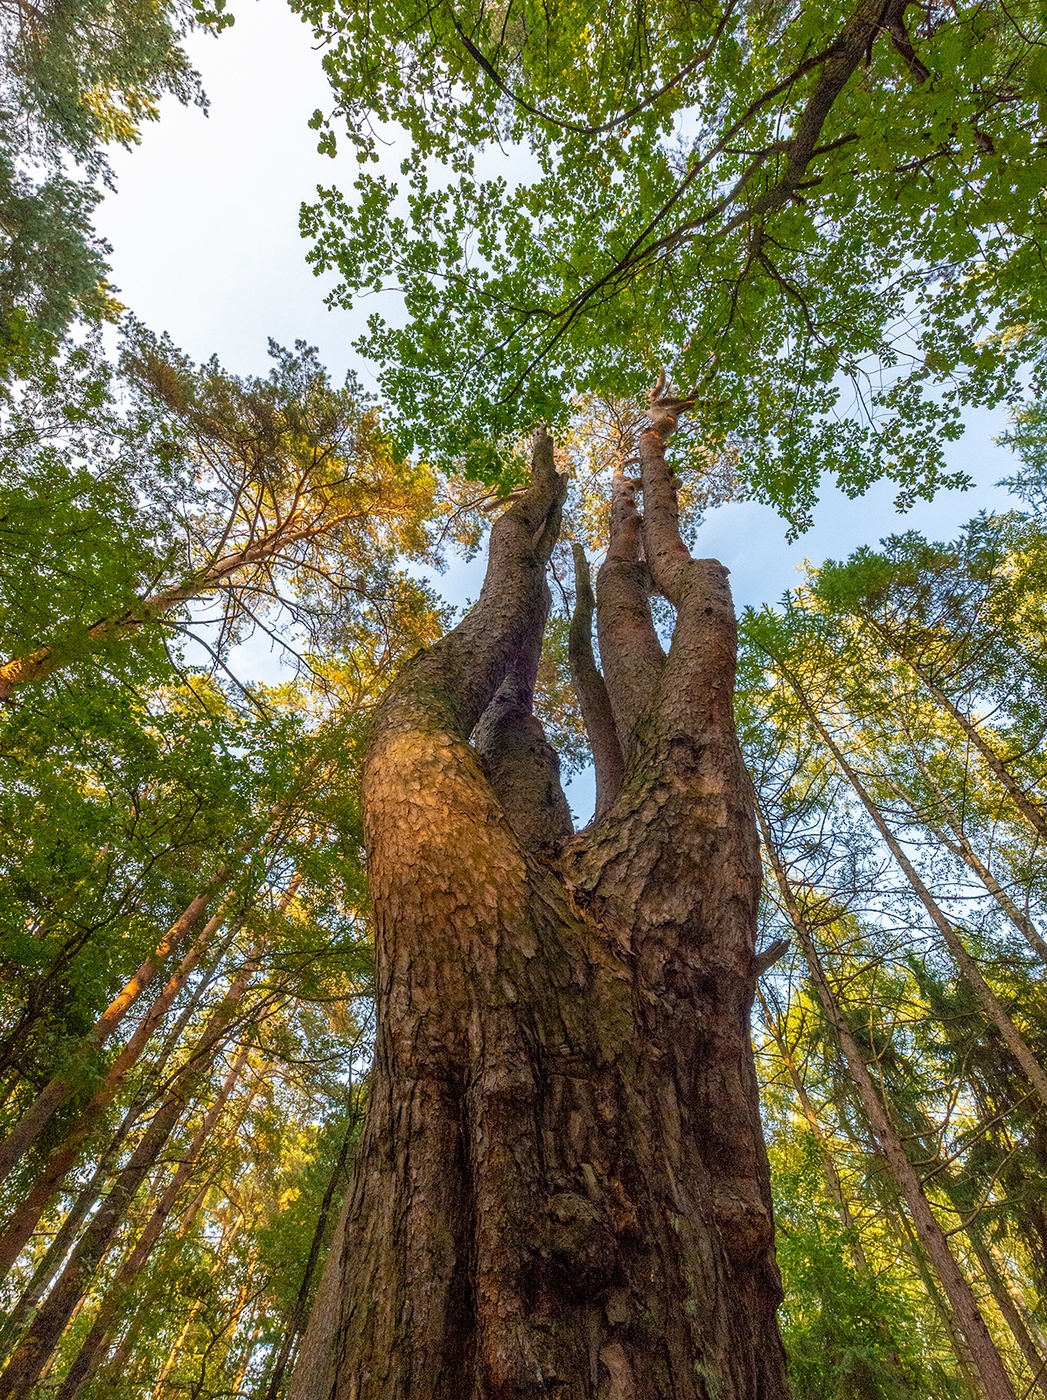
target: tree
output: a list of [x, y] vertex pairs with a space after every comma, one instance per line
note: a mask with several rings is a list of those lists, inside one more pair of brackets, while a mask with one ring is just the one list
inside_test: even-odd
[[[780, 1295], [748, 1022], [757, 966], [754, 945], [759, 866], [750, 791], [735, 737], [731, 705], [736, 624], [722, 566], [692, 559], [681, 539], [665, 444], [687, 402], [663, 396], [658, 385], [640, 447], [645, 509], [642, 525], [623, 485], [613, 510], [609, 556], [597, 584], [606, 689], [624, 759], [624, 776], [603, 817], [574, 837], [550, 749], [530, 703], [549, 598], [544, 567], [558, 531], [563, 487], [546, 434], [535, 436], [531, 487], [494, 524], [486, 582], [476, 605], [459, 626], [404, 668], [377, 708], [364, 771], [365, 824], [378, 958], [377, 1035], [368, 1113], [353, 1192], [336, 1234], [290, 1396], [415, 1396], [591, 1394], [784, 1397], [784, 1362], [773, 1315]], [[670, 653], [661, 653], [647, 606], [647, 568], [677, 617]]]
[[[352, 192], [325, 186], [303, 216], [315, 268], [340, 274], [334, 305], [388, 287], [403, 293], [407, 320], [374, 314], [360, 347], [378, 361], [403, 431], [429, 455], [489, 478], [511, 456], [514, 436], [541, 418], [560, 428], [577, 393], [633, 395], [641, 376], [665, 364], [698, 394], [695, 467], [706, 453], [735, 452], [744, 489], [804, 526], [825, 472], [854, 497], [883, 475], [897, 483], [903, 504], [959, 478], [947, 470], [941, 440], [959, 434], [964, 404], [1021, 397], [1016, 367], [1031, 363], [1036, 385], [1043, 373], [1045, 147], [1039, 110], [1047, 75], [1042, 18], [1037, 6], [861, 0], [816, 7], [749, 3], [636, 5], [604, 0], [595, 11], [519, 3], [497, 11], [485, 3], [387, 3], [361, 10], [340, 0], [294, 0], [324, 45], [334, 109], [314, 116], [324, 150], [348, 139], [363, 165]], [[403, 128], [409, 148], [398, 179], [368, 171], [389, 123]]]
[[108, 246], [94, 231], [90, 218], [101, 196], [99, 183], [113, 183], [107, 148], [116, 143], [129, 148], [138, 142], [143, 122], [156, 119], [163, 95], [206, 106], [199, 81], [181, 44], [194, 28], [219, 33], [233, 21], [223, 0], [167, 0], [160, 5], [134, 0], [78, 0], [70, 5], [4, 5], [0, 19], [0, 378], [23, 371], [26, 355], [50, 351], [72, 320], [113, 319], [119, 307], [106, 279]]

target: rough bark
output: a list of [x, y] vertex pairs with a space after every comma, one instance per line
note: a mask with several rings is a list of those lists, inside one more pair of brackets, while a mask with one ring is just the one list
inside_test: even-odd
[[933, 1211], [869, 1071], [856, 1040], [839, 1007], [800, 906], [793, 891], [767, 819], [761, 811], [760, 820], [766, 850], [782, 902], [808, 966], [815, 992], [833, 1030], [877, 1145], [897, 1183], [918, 1236], [948, 1300], [951, 1311], [962, 1332], [986, 1400], [1018, 1400], [971, 1289], [948, 1244], [948, 1240]]
[[[548, 437], [537, 436], [531, 488], [494, 525], [486, 583], [475, 608], [455, 631], [410, 662], [378, 707], [364, 770], [365, 822], [377, 949], [377, 1034], [367, 1122], [356, 1168], [290, 1389], [291, 1400], [583, 1400], [783, 1400], [787, 1393], [775, 1312], [780, 1293], [748, 1020], [754, 985], [759, 862], [750, 790], [732, 725], [735, 622], [722, 566], [678, 554], [663, 573], [678, 619], [672, 646], [642, 698], [634, 685], [616, 684], [651, 638], [639, 605], [623, 628], [620, 599], [602, 571], [597, 594], [601, 652], [625, 762], [623, 785], [608, 812], [575, 838], [564, 828], [551, 751], [534, 743], [532, 724], [502, 723], [506, 678], [518, 688], [546, 614], [545, 568], [562, 498]], [[659, 401], [649, 439], [651, 497], [665, 465]], [[491, 762], [491, 734], [498, 750], [533, 764], [529, 779]], [[638, 583], [638, 545], [621, 577]]]

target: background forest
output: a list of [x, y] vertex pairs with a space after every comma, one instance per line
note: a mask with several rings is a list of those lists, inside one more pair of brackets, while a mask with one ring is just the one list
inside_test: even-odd
[[[332, 188], [302, 215], [314, 263], [349, 279], [333, 298], [346, 303], [403, 234], [406, 325], [373, 323], [365, 349], [385, 370], [386, 412], [352, 372], [340, 383], [305, 342], [270, 346], [270, 367], [253, 375], [194, 360], [121, 304], [93, 218], [115, 149], [132, 146], [164, 101], [203, 102], [185, 41], [231, 25], [224, 1], [76, 0], [73, 4], [0, 6], [0, 968], [0, 1260], [4, 1305], [0, 1400], [283, 1397], [366, 1112], [373, 984], [358, 777], [369, 712], [402, 661], [441, 635], [464, 601], [453, 580], [519, 481], [518, 446], [527, 414], [549, 416], [571, 487], [537, 707], [569, 773], [591, 762], [571, 684], [571, 621], [580, 611], [570, 542], [595, 553], [610, 475], [627, 463], [644, 391], [630, 337], [561, 340], [563, 360], [513, 394], [485, 394], [482, 356], [451, 389], [450, 366], [482, 319], [483, 294], [470, 286], [432, 344], [410, 340], [410, 326], [444, 315], [420, 290], [441, 277], [466, 214], [481, 223], [496, 196], [482, 181], [429, 201], [424, 162], [454, 149], [440, 126], [451, 80], [421, 116], [408, 70], [389, 76], [375, 128], [360, 120], [361, 194], [353, 215]], [[903, 351], [938, 377], [936, 396], [900, 379], [876, 390], [895, 427], [870, 438], [824, 426], [840, 363], [829, 357], [801, 382], [774, 368], [754, 403], [741, 381], [784, 361], [773, 334], [723, 392], [714, 439], [681, 435], [681, 503], [691, 532], [731, 500], [765, 500], [804, 529], [826, 464], [850, 498], [886, 474], [904, 506], [966, 481], [934, 441], [954, 439], [975, 405], [997, 408], [1010, 460], [1007, 493], [944, 540], [906, 527], [808, 571], [787, 596], [744, 610], [737, 708], [764, 847], [763, 946], [776, 955], [760, 980], [753, 1025], [773, 1174], [789, 1368], [796, 1400], [976, 1400], [988, 1392], [964, 1338], [979, 1314], [1018, 1396], [1047, 1395], [1047, 756], [1047, 418], [1037, 398], [1041, 314], [1017, 253], [982, 314], [964, 279], [902, 286]], [[1031, 6], [1007, 80], [1027, 105], [1006, 183], [989, 189], [995, 228], [1041, 224], [1047, 59], [1042, 17]], [[360, 43], [333, 6], [298, 6], [322, 43], [340, 118], [362, 104], [344, 54]], [[414, 134], [411, 215], [365, 169], [383, 120]], [[734, 434], [729, 414], [768, 415], [790, 401], [799, 424], [794, 444]], [[841, 309], [799, 297], [818, 345]], [[560, 406], [548, 384], [568, 374], [579, 392]], [[537, 142], [536, 186], [559, 168]], [[521, 368], [509, 352], [495, 363], [503, 388]], [[872, 314], [855, 291], [848, 333]], [[311, 122], [332, 151], [334, 117]], [[910, 204], [930, 221], [939, 191]], [[513, 279], [487, 247], [489, 275]], [[826, 280], [849, 290], [846, 260]]]

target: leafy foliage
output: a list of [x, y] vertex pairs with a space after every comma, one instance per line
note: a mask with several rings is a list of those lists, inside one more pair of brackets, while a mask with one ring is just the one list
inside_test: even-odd
[[[491, 481], [514, 435], [541, 418], [562, 426], [577, 394], [633, 396], [662, 362], [699, 396], [699, 437], [706, 452], [734, 454], [743, 488], [804, 527], [824, 471], [853, 497], [884, 475], [895, 482], [902, 505], [962, 478], [946, 469], [942, 444], [960, 433], [962, 407], [1018, 395], [1017, 367], [1030, 362], [1039, 384], [1043, 313], [1044, 34], [1037, 6], [933, 5], [910, 24], [904, 7], [861, 3], [842, 6], [690, 5], [512, 6], [388, 3], [363, 11], [329, 0], [297, 3], [323, 43], [335, 108], [313, 119], [331, 150], [343, 122], [363, 168], [351, 195], [326, 187], [302, 216], [315, 268], [341, 272], [336, 304], [388, 286], [403, 295], [407, 324], [374, 315], [362, 347], [379, 361], [403, 431], [417, 447]], [[390, 123], [410, 137], [402, 184], [367, 170]]]

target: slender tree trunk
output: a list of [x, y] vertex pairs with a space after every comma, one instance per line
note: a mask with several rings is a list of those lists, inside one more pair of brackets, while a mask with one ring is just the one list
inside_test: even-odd
[[970, 1400], [983, 1400], [984, 1393], [966, 1341], [941, 1290], [941, 1285], [927, 1259], [926, 1253], [899, 1200], [896, 1211], [891, 1214], [896, 1238], [912, 1260], [940, 1322], [956, 1361], [961, 1381]]
[[6, 1356], [10, 1348], [21, 1334], [62, 1263], [83, 1222], [100, 1197], [118, 1154], [129, 1133], [148, 1106], [156, 1085], [205, 993], [213, 983], [221, 959], [234, 934], [230, 933], [166, 1036], [145, 1084], [141, 1085], [101, 1155], [92, 1177], [79, 1193], [0, 1333], [0, 1356]]
[[938, 703], [954, 721], [984, 759], [989, 768], [1038, 836], [1047, 839], [1047, 819], [1041, 806], [1032, 800], [1017, 781], [1004, 761], [988, 741], [977, 724], [973, 723], [932, 678], [925, 668], [896, 649], [883, 629], [877, 629], [885, 646], [908, 666]]
[[807, 699], [798, 681], [782, 664], [779, 658], [774, 658], [823, 741], [858, 798], [937, 929], [985, 1014], [994, 1026], [1022, 1069], [1043, 1105], [1047, 1108], [1047, 1074], [1032, 1052], [1028, 1044], [994, 993], [951, 923], [934, 899], [888, 825], [859, 777], [817, 712]]
[[286, 1374], [294, 1351], [306, 1324], [308, 1303], [334, 1197], [345, 1176], [350, 1148], [359, 1123], [359, 1116], [354, 1112], [342, 1141], [334, 1169], [324, 1194], [311, 1242], [304, 1273], [265, 1391], [265, 1400], [277, 1400], [282, 1393]]
[[[749, 1024], [756, 970], [754, 943], [760, 871], [750, 789], [735, 735], [732, 708], [736, 630], [724, 568], [691, 558], [680, 538], [664, 443], [685, 403], [657, 397], [640, 444], [645, 519], [623, 504], [611, 529], [615, 566], [597, 581], [597, 620], [611, 706], [625, 758], [622, 787], [603, 817], [573, 837], [553, 754], [532, 711], [534, 679], [549, 598], [544, 575], [563, 499], [549, 438], [537, 435], [531, 488], [494, 524], [486, 581], [477, 605], [453, 632], [407, 664], [376, 711], [364, 772], [365, 822], [377, 949], [377, 1034], [367, 1119], [352, 1190], [329, 1256], [290, 1389], [291, 1400], [588, 1400], [783, 1400], [787, 1393], [775, 1313], [780, 1290]], [[670, 599], [678, 618], [669, 655], [658, 646], [645, 596], [652, 586]]]
[[945, 1234], [936, 1218], [849, 1027], [840, 1010], [805, 919], [793, 891], [765, 815], [758, 809], [765, 847], [783, 905], [787, 913], [808, 966], [814, 987], [827, 1019], [832, 1026], [877, 1145], [898, 1184], [920, 1240], [940, 1282], [966, 1342], [986, 1400], [1018, 1400], [968, 1282], [951, 1251]]
[[[78, 1069], [91, 1060], [117, 1028], [141, 994], [152, 981], [165, 960], [176, 949], [202, 916], [214, 895], [228, 880], [229, 872], [226, 864], [222, 864], [164, 934], [156, 948], [144, 961], [98, 1019], [71, 1059], [73, 1068], [55, 1075], [40, 1093], [34, 1103], [0, 1144], [0, 1180], [5, 1179], [58, 1111], [76, 1092]], [[226, 915], [222, 909], [206, 927], [219, 926]]]
[[997, 1267], [976, 1223], [968, 1233], [973, 1249], [986, 1278], [994, 1300], [1029, 1368], [1032, 1376], [1029, 1393], [1034, 1385], [1047, 1400], [1047, 1359], [1041, 1355], [1025, 1324], [1015, 1301]]
[[47, 1364], [69, 1320], [82, 1297], [144, 1179], [152, 1169], [206, 1071], [256, 971], [258, 962], [253, 955], [241, 968], [178, 1077], [169, 1096], [155, 1113], [140, 1141], [95, 1214], [25, 1336], [13, 1354], [0, 1380], [0, 1400], [25, 1400]]
[[274, 558], [293, 544], [333, 529], [351, 517], [344, 514], [318, 522], [302, 513], [290, 515], [266, 535], [221, 557], [185, 581], [139, 600], [124, 612], [98, 620], [87, 629], [86, 637], [78, 637], [75, 648], [60, 645], [43, 646], [28, 654], [0, 663], [0, 702], [9, 700], [22, 685], [41, 682], [82, 654], [84, 640], [92, 650], [114, 639], [135, 636], [176, 608], [204, 594], [227, 585], [237, 574]]
[[575, 606], [569, 633], [569, 656], [573, 684], [592, 747], [596, 784], [595, 818], [601, 819], [612, 805], [620, 790], [623, 777], [623, 754], [606, 685], [596, 664], [592, 641], [592, 630], [595, 605], [588, 563], [583, 547], [575, 542], [573, 549], [575, 580]]
[[[929, 768], [923, 761], [910, 738], [910, 748], [924, 778], [934, 794], [935, 800], [952, 835], [948, 835], [937, 825], [921, 814], [921, 818], [931, 831], [957, 858], [962, 860], [983, 884], [1006, 916], [1027, 941], [1042, 961], [1047, 963], [1047, 944], [1027, 914], [1020, 908], [1007, 890], [1002, 886], [976, 852], [964, 829], [963, 823], [955, 808], [934, 778]], [[910, 798], [903, 793], [904, 799], [912, 805]]]
[[138, 1239], [120, 1266], [91, 1327], [56, 1394], [56, 1400], [74, 1400], [94, 1370], [100, 1350], [109, 1345], [111, 1330], [119, 1315], [123, 1302], [152, 1253], [167, 1220], [215, 1127], [247, 1063], [250, 1046], [246, 1041], [236, 1054], [216, 1098], [203, 1117], [183, 1157], [152, 1211]]
[[[116, 1097], [128, 1074], [138, 1061], [156, 1030], [202, 957], [212, 949], [214, 936], [226, 915], [222, 909], [207, 923], [110, 1067], [101, 1083], [79, 1114], [68, 1133], [46, 1160], [0, 1236], [0, 1278], [9, 1270], [30, 1238], [44, 1212], [66, 1176], [79, 1159], [94, 1129]], [[239, 924], [222, 943], [222, 950], [228, 947], [238, 930]]]
[[819, 1118], [810, 1099], [794, 1056], [786, 1041], [784, 1033], [758, 986], [756, 994], [762, 1012], [764, 1024], [772, 1037], [788, 1073], [803, 1114], [818, 1145], [828, 1186], [842, 1224], [849, 1235], [851, 1255], [856, 1268], [863, 1273], [867, 1271], [868, 1264], [838, 1170]]

